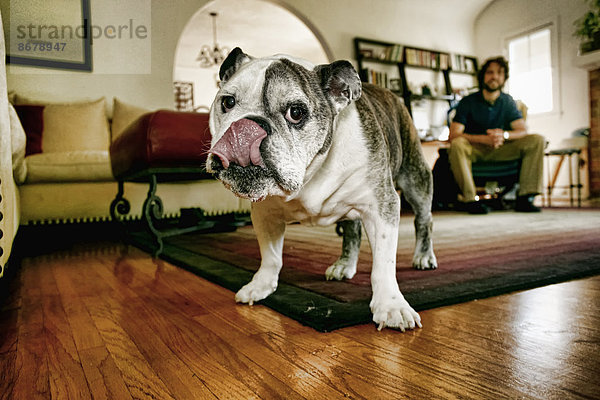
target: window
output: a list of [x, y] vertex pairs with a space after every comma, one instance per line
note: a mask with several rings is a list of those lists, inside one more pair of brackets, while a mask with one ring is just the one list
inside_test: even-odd
[[512, 38], [508, 40], [508, 54], [510, 74], [510, 78], [507, 83], [508, 91], [515, 100], [521, 100], [527, 105], [529, 114], [536, 114], [554, 111], [557, 97], [556, 71], [553, 67], [553, 54], [552, 47], [553, 25], [549, 25]]

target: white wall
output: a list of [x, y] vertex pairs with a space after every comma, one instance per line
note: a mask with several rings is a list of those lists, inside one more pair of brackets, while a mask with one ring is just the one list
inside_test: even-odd
[[[94, 99], [104, 95], [111, 104], [112, 97], [117, 97], [127, 102], [150, 108], [173, 108], [174, 99], [172, 81], [174, 56], [178, 38], [188, 20], [206, 1], [188, 0], [177, 0], [176, 7], [171, 1], [151, 0], [151, 36], [150, 73], [134, 74], [108, 74], [97, 72], [54, 71], [29, 67], [7, 66], [8, 89], [29, 97], [62, 101], [68, 101], [86, 98]], [[137, 61], [129, 58], [130, 54], [112, 54], [93, 48], [94, 65], [109, 57], [113, 63], [128, 65]], [[104, 6], [102, 1], [92, 0], [92, 24], [95, 8]], [[114, 8], [115, 20], [121, 17], [122, 7]], [[131, 17], [135, 19], [135, 9]], [[3, 13], [3, 21], [8, 17]]]
[[480, 60], [497, 55], [505, 55], [504, 42], [507, 37], [544, 24], [550, 21], [557, 21], [559, 85], [560, 94], [559, 111], [555, 113], [529, 116], [527, 120], [530, 131], [538, 132], [546, 136], [552, 147], [558, 146], [563, 139], [568, 138], [575, 129], [589, 126], [589, 93], [587, 72], [574, 66], [578, 48], [578, 40], [572, 36], [573, 30], [573, 21], [583, 15], [587, 8], [583, 0], [496, 0], [480, 14], [475, 23], [475, 51]]
[[[460, 11], [450, 19], [447, 11], [451, 9], [461, 10], [458, 6], [461, 2], [481, 2], [481, 0], [432, 0], [417, 3], [411, 0], [378, 0], [374, 1], [352, 0], [279, 0], [288, 7], [296, 10], [312, 22], [329, 44], [335, 58], [354, 59], [352, 40], [355, 36], [360, 36], [470, 54], [474, 53], [471, 16]], [[77, 72], [48, 73], [34, 68], [13, 66], [8, 67], [8, 88], [26, 96], [63, 101], [104, 96], [109, 100], [115, 96], [125, 101], [150, 108], [173, 108], [173, 62], [178, 39], [188, 20], [195, 12], [206, 4], [207, 0], [179, 0], [175, 1], [151, 0], [151, 74], [112, 74]], [[115, 63], [131, 63], [126, 53], [111, 61]], [[94, 60], [116, 56], [94, 51]], [[92, 4], [92, 19], [95, 7], [102, 7], [102, 2], [94, 0]], [[454, 7], [448, 7], [449, 3], [454, 3]]]

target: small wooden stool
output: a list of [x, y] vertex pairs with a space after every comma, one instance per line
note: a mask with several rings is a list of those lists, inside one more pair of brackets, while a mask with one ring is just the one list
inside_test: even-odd
[[[581, 190], [582, 186], [580, 178], [580, 159], [581, 149], [577, 148], [567, 148], [565, 149], [560, 149], [548, 151], [545, 154], [547, 162], [548, 180], [547, 191], [548, 207], [551, 207], [551, 198], [553, 189], [558, 187], [556, 183], [560, 170], [566, 157], [568, 157], [568, 165], [569, 185], [559, 187], [569, 188], [570, 206], [574, 206], [573, 189], [577, 188], [577, 206], [581, 208]], [[552, 175], [550, 171], [550, 157], [555, 156], [559, 157], [558, 163]], [[577, 163], [576, 170], [577, 183], [573, 184], [572, 157], [575, 154]]]

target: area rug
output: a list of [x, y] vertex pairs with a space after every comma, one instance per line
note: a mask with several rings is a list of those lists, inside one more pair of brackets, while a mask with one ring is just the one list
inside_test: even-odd
[[[401, 218], [397, 258], [397, 275], [401, 290], [408, 301], [418, 311], [458, 303], [593, 275], [600, 273], [600, 209], [559, 209], [551, 208], [537, 214], [528, 214], [500, 211], [484, 215], [471, 215], [453, 212], [434, 212], [434, 246], [439, 265], [438, 270], [418, 271], [411, 268], [414, 240], [413, 216], [409, 213]], [[282, 271], [277, 291], [260, 303], [319, 331], [327, 331], [371, 321], [369, 302], [371, 294], [370, 279], [371, 253], [364, 234], [356, 276], [350, 281], [325, 281], [324, 272], [340, 255], [342, 239], [335, 234], [335, 227], [307, 227], [290, 224], [286, 231]], [[260, 264], [259, 248], [252, 227], [246, 226], [227, 233], [190, 233], [167, 238], [161, 258], [189, 270], [234, 292], [248, 282]], [[135, 242], [146, 250], [150, 244], [140, 236]]]

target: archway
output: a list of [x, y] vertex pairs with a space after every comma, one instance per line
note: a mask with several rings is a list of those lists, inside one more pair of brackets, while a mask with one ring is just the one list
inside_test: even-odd
[[206, 110], [211, 104], [218, 89], [218, 65], [206, 68], [200, 67], [197, 58], [203, 44], [213, 45], [213, 38], [211, 12], [217, 12], [217, 44], [230, 48], [240, 47], [248, 54], [258, 57], [281, 53], [289, 54], [309, 60], [317, 64], [331, 62], [333, 58], [329, 48], [320, 34], [310, 22], [288, 5], [276, 1], [256, 0], [215, 0], [210, 2], [196, 12], [187, 23], [180, 36], [175, 54], [173, 77], [175, 88], [176, 108], [182, 110]]

